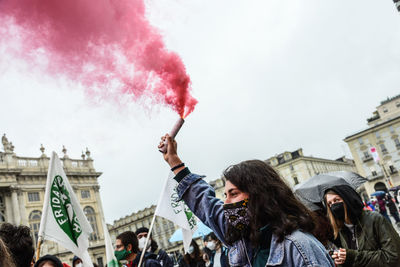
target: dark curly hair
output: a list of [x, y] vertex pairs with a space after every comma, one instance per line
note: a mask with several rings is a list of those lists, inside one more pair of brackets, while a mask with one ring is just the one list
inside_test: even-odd
[[[315, 226], [312, 214], [294, 195], [290, 188], [272, 167], [265, 162], [260, 160], [249, 160], [229, 167], [224, 171], [223, 175], [226, 181], [230, 181], [234, 185], [241, 191], [249, 194], [248, 213], [250, 217], [250, 224], [247, 233], [242, 234], [243, 237], [248, 235], [253, 246], [258, 246], [260, 242], [260, 233], [259, 229], [268, 224], [270, 228], [278, 238], [278, 242], [282, 242], [285, 236], [298, 229], [311, 233]], [[229, 236], [226, 236], [227, 242], [229, 244]]]
[[116, 239], [122, 240], [121, 241], [121, 242], [124, 246], [126, 250], [127, 248], [127, 247], [130, 243], [132, 246], [132, 252], [134, 253], [138, 253], [139, 250], [138, 245], [138, 241], [137, 237], [135, 233], [131, 231], [125, 231], [117, 236]]
[[15, 262], [17, 267], [29, 267], [31, 263], [34, 254], [33, 239], [31, 235], [31, 232], [29, 227], [21, 225], [22, 226], [15, 226], [11, 224], [7, 223], [3, 223], [0, 227], [0, 237], [4, 242], [8, 248]]

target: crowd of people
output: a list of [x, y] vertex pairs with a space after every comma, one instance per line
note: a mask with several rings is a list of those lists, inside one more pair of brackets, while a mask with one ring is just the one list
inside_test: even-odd
[[[214, 189], [199, 175], [190, 172], [177, 154], [177, 143], [168, 135], [161, 137], [160, 148], [167, 141], [167, 151], [164, 155], [164, 160], [168, 163], [175, 175], [174, 179], [178, 182], [177, 192], [179, 196], [202, 222], [213, 230], [218, 240], [227, 246], [228, 265], [233, 266], [294, 266], [333, 266], [390, 267], [400, 266], [400, 237], [389, 220], [377, 212], [366, 210], [359, 194], [349, 185], [332, 186], [319, 193], [324, 196], [320, 203], [323, 209], [312, 212], [297, 199], [290, 188], [273, 168], [264, 161], [250, 160], [231, 166], [224, 171], [223, 176], [225, 180], [225, 201], [216, 198]], [[204, 260], [209, 259], [210, 255], [204, 254]]]
[[[175, 175], [174, 179], [178, 182], [177, 192], [179, 196], [201, 221], [214, 231], [204, 237], [201, 246], [194, 240], [178, 259], [173, 259], [151, 236], [148, 228], [142, 227], [135, 232], [129, 231], [121, 233], [116, 237], [114, 254], [121, 267], [137, 267], [142, 258], [144, 267], [226, 267], [233, 266], [254, 267], [275, 266], [298, 267], [336, 266], [343, 267], [393, 267], [400, 266], [400, 238], [392, 224], [386, 210], [388, 208], [395, 221], [399, 221], [398, 208], [389, 195], [378, 196], [376, 202], [365, 203], [352, 186], [345, 184], [332, 186], [323, 189], [320, 210], [311, 211], [297, 198], [291, 189], [271, 166], [262, 161], [256, 160], [245, 161], [227, 168], [223, 173], [225, 184], [225, 201], [216, 198], [214, 189], [199, 175], [190, 172], [178, 155], [176, 142], [167, 135], [162, 137], [161, 146], [167, 139], [168, 146], [164, 159], [170, 166]], [[75, 256], [70, 264], [61, 262], [55, 255], [46, 255], [35, 260], [33, 239], [29, 227], [2, 223], [0, 227], [0, 267], [82, 267], [82, 260]]]

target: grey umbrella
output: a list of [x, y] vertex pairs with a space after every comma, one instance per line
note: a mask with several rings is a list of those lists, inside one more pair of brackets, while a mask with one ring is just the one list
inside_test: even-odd
[[368, 180], [358, 174], [353, 172], [343, 171], [335, 171], [337, 172], [332, 172], [316, 175], [305, 181], [299, 184], [294, 187], [294, 192], [297, 198], [310, 209], [314, 211], [320, 209], [322, 206], [323, 197], [326, 190], [334, 186], [343, 185], [348, 185], [355, 189], [359, 187]]

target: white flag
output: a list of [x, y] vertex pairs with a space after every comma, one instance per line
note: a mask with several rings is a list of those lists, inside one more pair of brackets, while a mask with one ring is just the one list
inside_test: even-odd
[[381, 160], [380, 159], [379, 155], [375, 147], [371, 147], [370, 150], [372, 156], [375, 162], [377, 163]]
[[106, 254], [107, 266], [110, 267], [119, 267], [118, 261], [117, 260], [114, 254], [114, 250], [111, 239], [109, 233], [106, 223], [103, 218], [102, 223], [103, 221], [103, 226], [104, 238], [105, 242]]
[[155, 215], [163, 217], [171, 221], [175, 224], [182, 228], [183, 238], [183, 244], [186, 253], [189, 249], [193, 234], [197, 229], [197, 221], [195, 216], [193, 213], [181, 199], [179, 202], [179, 198], [177, 190], [178, 183], [173, 179], [174, 175], [171, 171], [168, 178], [163, 188], [155, 213]]
[[52, 152], [47, 178], [45, 194], [42, 215], [39, 232], [39, 237], [43, 240], [50, 240], [56, 242], [73, 253], [81, 259], [84, 267], [94, 267], [88, 252], [89, 242], [88, 238], [92, 230], [91, 226], [87, 220], [61, 165], [61, 163], [56, 153]]

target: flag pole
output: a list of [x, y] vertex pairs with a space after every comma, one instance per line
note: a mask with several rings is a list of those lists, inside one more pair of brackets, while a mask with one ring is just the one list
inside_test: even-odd
[[[142, 262], [146, 251], [147, 249], [147, 245], [150, 238], [151, 234], [155, 221], [156, 216], [156, 212], [155, 212], [154, 213], [151, 224], [149, 230], [148, 234], [147, 235], [145, 244], [139, 261], [138, 267], [141, 267]], [[157, 208], [156, 207], [155, 211], [157, 210]]]
[[42, 243], [42, 239], [40, 236], [37, 244], [36, 257], [35, 261], [37, 261], [40, 257], [40, 250]]

